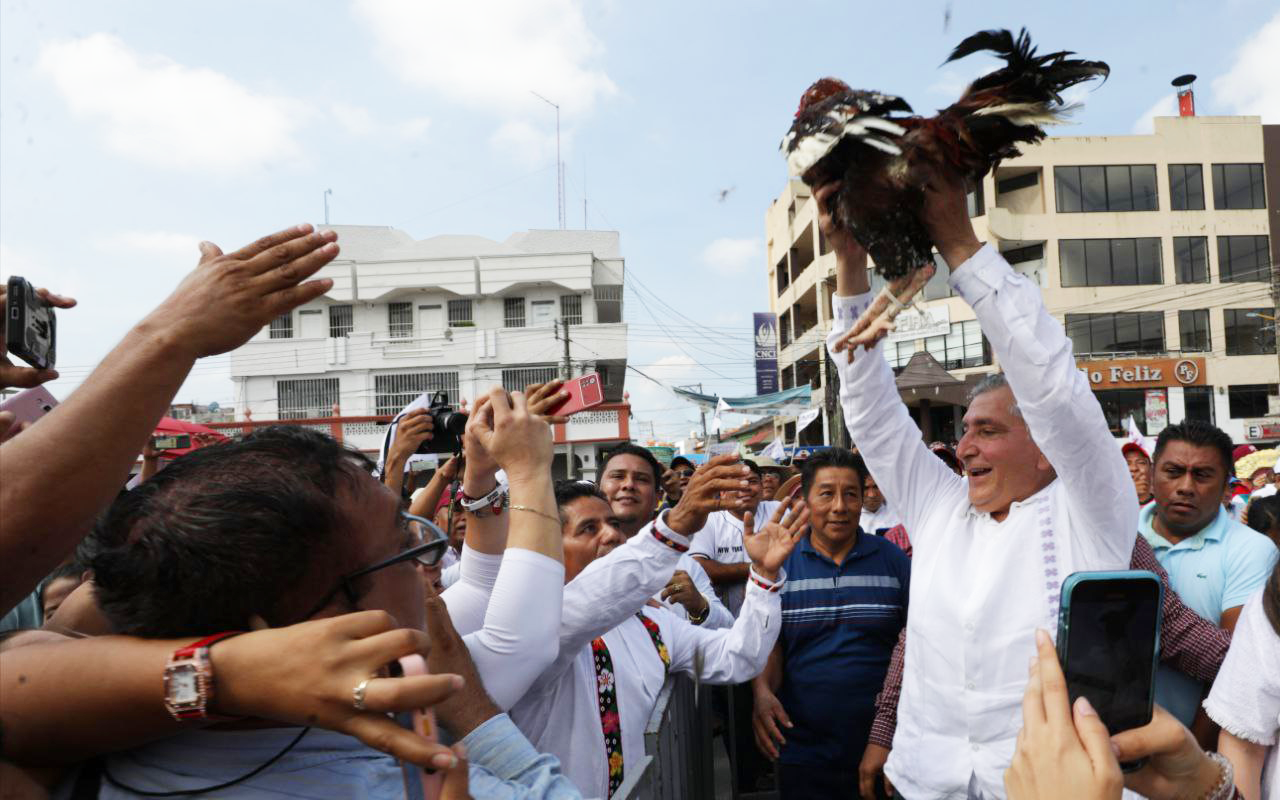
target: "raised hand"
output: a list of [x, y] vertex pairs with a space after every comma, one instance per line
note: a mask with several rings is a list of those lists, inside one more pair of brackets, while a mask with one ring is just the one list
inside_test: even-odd
[[[749, 468], [738, 460], [738, 456], [730, 454], [712, 458], [696, 470], [676, 506], [667, 513], [666, 524], [674, 531], [686, 536], [692, 536], [703, 528], [709, 515], [716, 510], [737, 510], [743, 506], [743, 501], [736, 496], [736, 490], [745, 489], [748, 485]], [[721, 492], [735, 492], [734, 496], [727, 498], [721, 496]]]
[[778, 508], [759, 532], [755, 531], [754, 512], [747, 511], [743, 521], [743, 536], [744, 546], [757, 573], [769, 580], [776, 580], [783, 564], [807, 529], [810, 512], [803, 500], [799, 498], [792, 498]]
[[910, 305], [911, 301], [936, 272], [936, 266], [927, 263], [910, 274], [891, 283], [881, 290], [872, 303], [854, 323], [849, 330], [831, 346], [835, 352], [848, 351], [848, 360], [852, 362], [856, 348], [861, 345], [869, 349], [895, 328], [894, 320], [899, 313]]
[[569, 418], [555, 415], [551, 411], [561, 406], [569, 399], [569, 392], [561, 390], [565, 382], [561, 379], [557, 378], [542, 384], [531, 384], [524, 389], [530, 411], [534, 415], [542, 417], [550, 424], [564, 424]]
[[368, 680], [363, 711], [355, 709], [352, 700], [353, 688], [372, 675], [378, 675], [385, 664], [412, 653], [426, 654], [432, 643], [425, 632], [400, 627], [385, 611], [365, 611], [278, 628], [254, 631], [220, 642], [210, 650], [219, 679], [213, 702], [218, 713], [269, 719], [297, 725], [312, 725], [346, 733], [379, 750], [423, 766], [446, 769], [456, 761], [452, 751], [399, 726], [386, 713], [432, 706], [455, 694], [463, 685], [463, 679], [440, 668], [433, 674], [399, 678], [377, 677]]
[[861, 265], [865, 270], [866, 260], [866, 251], [847, 228], [843, 227], [835, 220], [832, 206], [835, 195], [844, 184], [841, 180], [826, 182], [814, 190], [813, 197], [818, 206], [817, 218], [820, 230], [839, 261], [853, 265]]
[[[40, 369], [15, 365], [8, 357], [6, 348], [0, 343], [0, 389], [15, 387], [20, 388], [31, 388], [57, 378], [59, 374], [54, 368]], [[55, 294], [44, 288], [38, 288], [35, 293], [55, 308], [69, 309], [77, 304], [76, 299]], [[6, 308], [7, 294], [7, 281], [0, 281], [0, 313]]]
[[317, 232], [307, 223], [265, 237], [228, 255], [214, 244], [202, 242], [200, 262], [164, 303], [140, 323], [140, 327], [153, 332], [190, 357], [196, 358], [223, 353], [242, 345], [275, 317], [322, 295], [332, 287], [331, 279], [305, 281], [338, 255], [337, 234], [331, 231]]
[[505, 471], [513, 484], [525, 480], [544, 478], [549, 472], [553, 455], [553, 445], [550, 427], [546, 421], [530, 412], [526, 398], [522, 392], [507, 393], [498, 387], [489, 393], [487, 403], [482, 409], [479, 403], [471, 418], [475, 421], [474, 434], [482, 446]]
[[468, 496], [478, 498], [492, 491], [497, 484], [495, 475], [499, 467], [493, 457], [485, 447], [478, 433], [482, 424], [486, 431], [493, 428], [493, 411], [489, 404], [490, 397], [486, 394], [479, 397], [469, 415], [463, 438], [463, 449], [466, 462], [463, 477], [463, 490]]
[[425, 409], [416, 409], [405, 414], [397, 423], [396, 436], [388, 454], [388, 460], [403, 464], [411, 455], [415, 454], [422, 443], [431, 439], [434, 426], [434, 422], [430, 413]]

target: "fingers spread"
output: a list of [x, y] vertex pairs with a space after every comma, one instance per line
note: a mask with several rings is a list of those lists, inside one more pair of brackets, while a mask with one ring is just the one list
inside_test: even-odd
[[263, 237], [252, 243], [232, 253], [230, 257], [240, 260], [249, 260], [273, 247], [310, 234], [314, 228], [309, 224], [305, 223]]
[[319, 279], [297, 285], [274, 293], [268, 296], [273, 317], [286, 312], [317, 298], [329, 291], [333, 285], [333, 281], [329, 279]]
[[[332, 241], [315, 247], [308, 246], [305, 250], [275, 263], [274, 250], [249, 263], [249, 267], [255, 271], [257, 284], [266, 292], [274, 291], [296, 284], [312, 275], [335, 258], [340, 250], [339, 245]], [[319, 244], [311, 240], [304, 240], [308, 245]], [[293, 243], [281, 247], [281, 249], [289, 248]], [[262, 264], [270, 264], [266, 269], [262, 269]]]

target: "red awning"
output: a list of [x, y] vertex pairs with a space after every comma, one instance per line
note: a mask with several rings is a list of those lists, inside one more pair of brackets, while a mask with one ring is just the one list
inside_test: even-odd
[[773, 432], [772, 428], [763, 428], [743, 443], [745, 446], [749, 446], [762, 443], [773, 436]]

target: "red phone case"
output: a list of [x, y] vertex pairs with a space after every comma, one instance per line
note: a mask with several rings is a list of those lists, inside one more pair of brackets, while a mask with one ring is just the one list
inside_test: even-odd
[[[418, 785], [422, 786], [422, 800], [437, 800], [441, 792], [445, 773], [441, 771], [430, 772], [418, 766], [404, 762], [403, 767], [406, 772], [406, 793], [410, 800], [417, 800], [409, 794]], [[412, 730], [432, 742], [438, 742], [439, 738], [434, 712], [429, 708], [412, 710]], [[428, 674], [427, 666], [422, 656], [415, 654], [398, 659], [405, 677]], [[415, 780], [409, 780], [409, 771], [413, 771]]]
[[603, 387], [598, 373], [591, 373], [572, 380], [565, 383], [562, 390], [569, 392], [569, 398], [560, 406], [551, 413], [563, 416], [570, 415], [599, 405], [604, 402]]

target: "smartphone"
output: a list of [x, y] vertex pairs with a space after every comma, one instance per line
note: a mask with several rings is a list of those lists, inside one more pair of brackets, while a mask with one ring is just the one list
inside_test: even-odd
[[0, 403], [0, 411], [9, 411], [15, 415], [15, 424], [27, 423], [31, 425], [58, 405], [58, 401], [42, 386], [37, 386], [20, 392]]
[[562, 390], [569, 393], [568, 399], [549, 413], [555, 415], [566, 416], [598, 406], [604, 402], [603, 386], [598, 373], [591, 373], [563, 383]]
[[739, 451], [739, 442], [718, 442], [707, 445], [706, 450], [709, 458], [712, 458], [725, 455], [736, 455]]
[[153, 449], [160, 451], [182, 449], [186, 449], [191, 447], [191, 437], [187, 434], [175, 434], [173, 435], [161, 435], [153, 436], [151, 441]]
[[56, 322], [53, 307], [36, 293], [35, 288], [21, 276], [12, 276], [8, 279], [5, 308], [6, 328], [6, 349], [37, 369], [46, 369], [54, 366], [56, 358]]
[[427, 459], [410, 460], [408, 468], [410, 472], [422, 472], [432, 470], [438, 467], [437, 462]]
[[[402, 770], [405, 782], [406, 798], [410, 800], [437, 800], [441, 792], [444, 778], [443, 771], [430, 770], [408, 762], [402, 762]], [[433, 742], [440, 741], [433, 710], [429, 708], [412, 710], [411, 712], [399, 712], [396, 717], [399, 724]], [[427, 665], [421, 655], [413, 654], [398, 660], [400, 674], [405, 677], [428, 674]]]
[[[1158, 663], [1163, 587], [1157, 576], [1150, 571], [1132, 570], [1124, 571], [1076, 572], [1066, 578], [1061, 593], [1057, 646], [1072, 704], [1080, 695], [1086, 696], [1111, 734], [1147, 725], [1152, 719], [1155, 677]], [[1144, 762], [1133, 762], [1120, 765], [1127, 771], [1139, 770]]]

